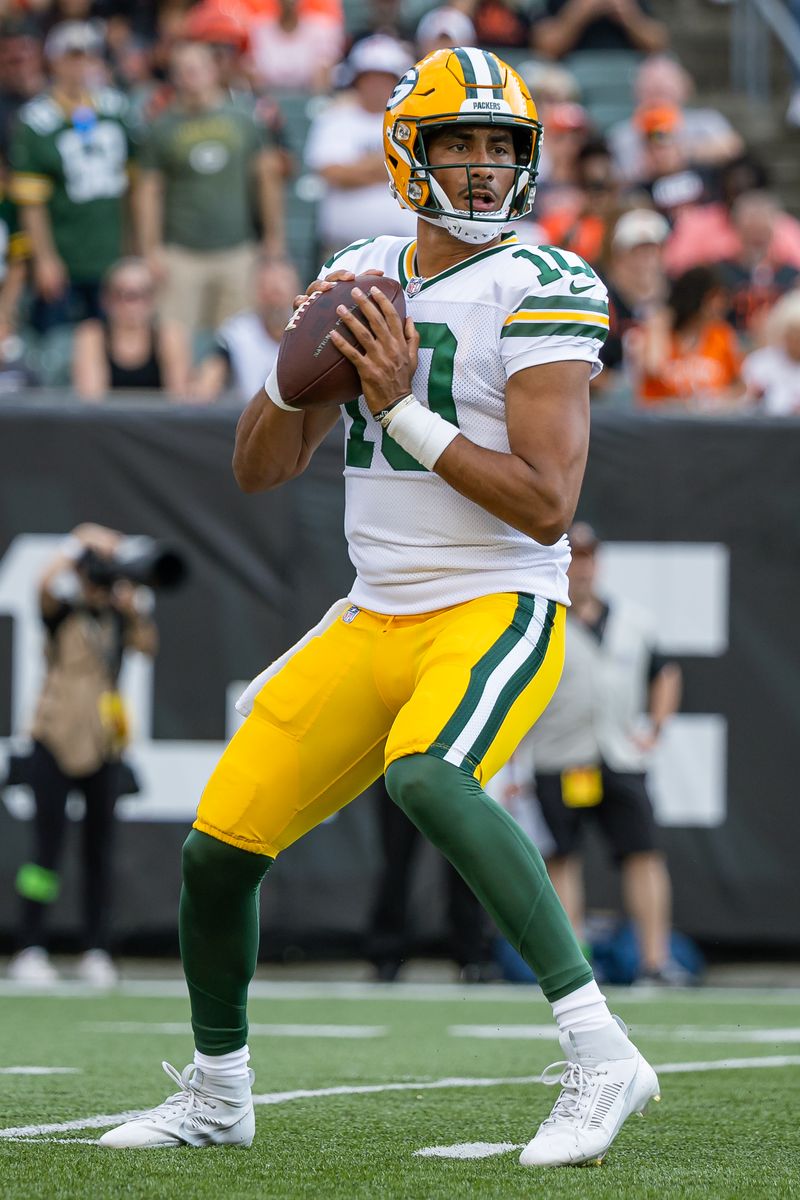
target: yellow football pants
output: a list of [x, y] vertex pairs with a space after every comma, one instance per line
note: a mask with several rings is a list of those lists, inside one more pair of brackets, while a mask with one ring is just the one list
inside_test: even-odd
[[564, 607], [527, 594], [506, 593], [486, 596], [436, 612], [412, 616], [387, 616], [353, 607], [293, 655], [256, 696], [252, 713], [230, 741], [202, 796], [194, 828], [241, 849], [273, 857], [359, 795], [399, 757], [425, 752], [458, 766], [484, 783], [504, 764], [547, 705], [557, 685], [564, 661]]

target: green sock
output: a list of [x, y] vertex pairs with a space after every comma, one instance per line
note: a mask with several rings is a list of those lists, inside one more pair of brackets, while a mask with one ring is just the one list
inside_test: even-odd
[[180, 900], [179, 927], [181, 954], [190, 997], [193, 1030], [197, 1049], [206, 1054], [217, 1055], [240, 1049], [247, 1041], [247, 991], [256, 967], [259, 939], [259, 890], [262, 879], [273, 862], [271, 858], [241, 850], [192, 829], [183, 847], [183, 883]]
[[535, 973], [546, 998], [552, 1003], [593, 979], [593, 975], [551, 882], [540, 853], [509, 814], [485, 793], [476, 780], [460, 768], [425, 754], [416, 754], [394, 761], [385, 774], [388, 793], [418, 828], [454, 865], [502, 932]]

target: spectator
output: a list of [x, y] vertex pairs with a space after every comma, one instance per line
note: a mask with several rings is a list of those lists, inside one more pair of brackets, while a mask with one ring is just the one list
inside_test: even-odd
[[186, 395], [191, 354], [187, 334], [184, 325], [167, 319], [157, 320], [155, 309], [155, 282], [144, 259], [128, 258], [117, 262], [107, 273], [102, 294], [103, 318], [82, 322], [76, 330], [73, 359], [73, 387], [82, 400], [97, 401], [118, 390], [162, 390], [175, 397]]
[[577, 186], [580, 199], [577, 208], [561, 206], [540, 220], [548, 242], [575, 252], [595, 266], [600, 262], [608, 229], [618, 214], [620, 195], [619, 183], [612, 158], [606, 144], [601, 140], [587, 142], [577, 154]]
[[19, 303], [26, 279], [26, 264], [30, 254], [30, 245], [28, 237], [20, 228], [17, 208], [7, 195], [5, 171], [0, 160], [0, 359], [3, 358], [3, 346], [8, 338], [16, 332]]
[[0, 155], [7, 159], [13, 128], [20, 108], [46, 88], [47, 82], [42, 65], [41, 40], [35, 24], [29, 17], [11, 16], [4, 18], [0, 24]]
[[466, 13], [455, 7], [442, 6], [432, 9], [423, 16], [416, 29], [415, 38], [417, 54], [420, 59], [437, 50], [457, 46], [471, 46], [476, 44], [476, 31], [472, 21]]
[[578, 186], [578, 161], [579, 155], [589, 136], [590, 123], [586, 110], [579, 104], [572, 102], [559, 102], [548, 107], [546, 130], [542, 145], [536, 203], [536, 216], [540, 221], [549, 213], [556, 212], [564, 208], [576, 210], [581, 202], [581, 196]]
[[640, 340], [641, 326], [653, 312], [663, 307], [666, 298], [668, 285], [664, 270], [662, 249], [669, 233], [669, 224], [663, 216], [648, 209], [636, 209], [623, 214], [616, 223], [612, 236], [608, 266], [604, 277], [608, 287], [610, 330], [600, 356], [605, 368], [597, 380], [613, 383], [613, 371], [627, 371], [629, 348], [635, 351], [636, 341]]
[[[383, 859], [373, 903], [372, 917], [366, 940], [365, 956], [374, 964], [378, 981], [395, 982], [408, 955], [407, 909], [411, 890], [413, 861], [423, 839], [419, 830], [390, 798], [382, 778], [376, 784], [377, 816]], [[446, 859], [441, 859], [446, 891], [447, 954], [458, 966], [460, 979], [466, 982], [480, 982], [497, 977], [497, 971], [489, 964], [485, 915], [477, 899], [462, 877]]]
[[343, 48], [343, 29], [340, 23], [319, 15], [304, 13], [302, 0], [281, 0], [277, 16], [263, 18], [251, 27], [251, 50], [254, 67], [260, 83], [269, 88], [283, 88], [306, 92], [324, 92], [328, 90], [332, 68], [339, 61]]
[[261, 257], [256, 263], [253, 274], [253, 306], [228, 319], [217, 332], [215, 350], [200, 365], [192, 392], [194, 400], [204, 403], [215, 401], [226, 389], [231, 389], [239, 401], [246, 402], [263, 386], [275, 361], [283, 332], [292, 312], [292, 301], [301, 288], [294, 268], [285, 261]]
[[412, 237], [416, 228], [413, 214], [399, 207], [388, 186], [383, 151], [383, 113], [396, 81], [410, 65], [409, 55], [402, 44], [379, 34], [355, 44], [346, 64], [353, 83], [353, 92], [329, 105], [312, 123], [306, 146], [306, 160], [309, 167], [320, 175], [326, 186], [326, 194], [320, 206], [319, 234], [326, 251], [337, 251], [357, 239], [385, 234]]
[[720, 277], [731, 298], [730, 320], [739, 333], [758, 341], [766, 318], [780, 296], [797, 286], [800, 274], [796, 266], [778, 259], [773, 252], [776, 224], [781, 210], [777, 203], [767, 192], [750, 192], [740, 197], [731, 208], [731, 220], [739, 240], [739, 251], [735, 256], [719, 264]]
[[621, 874], [624, 903], [638, 933], [641, 978], [661, 984], [686, 983], [686, 974], [670, 960], [671, 887], [667, 867], [661, 851], [645, 776], [652, 754], [665, 725], [679, 707], [681, 687], [680, 669], [656, 652], [653, 633], [645, 614], [623, 600], [606, 601], [596, 590], [598, 538], [590, 526], [579, 521], [569, 532], [572, 556], [569, 572], [570, 603], [564, 672], [552, 701], [526, 739], [534, 758], [538, 799], [556, 848], [547, 861], [548, 871], [579, 938], [583, 936], [584, 911], [581, 862], [578, 856], [581, 833], [589, 820], [595, 820], [612, 850]]
[[256, 226], [250, 185], [255, 184], [265, 252], [279, 255], [284, 253], [283, 204], [280, 164], [262, 126], [228, 99], [221, 89], [218, 67], [210, 47], [200, 43], [182, 43], [173, 51], [172, 72], [177, 102], [153, 123], [142, 151], [142, 171], [137, 200], [137, 221], [140, 244], [156, 279], [165, 283], [160, 305], [163, 319], [182, 320], [193, 334], [200, 329], [214, 329], [246, 303], [247, 278], [255, 255]]
[[720, 409], [730, 405], [741, 396], [740, 375], [741, 357], [735, 331], [724, 319], [728, 301], [716, 271], [706, 267], [697, 267], [689, 270], [673, 282], [667, 306], [651, 314], [644, 325], [641, 352], [641, 403], [651, 405], [672, 401], [707, 409]]
[[35, 299], [32, 324], [41, 332], [88, 317], [98, 317], [101, 280], [109, 266], [122, 252], [124, 196], [128, 187], [127, 165], [130, 153], [126, 99], [113, 89], [88, 87], [102, 52], [102, 42], [93, 24], [67, 21], [52, 28], [43, 48], [52, 72], [52, 87], [22, 107], [11, 153], [12, 195], [22, 208], [22, 223], [32, 241]]
[[[719, 263], [724, 260], [736, 258], [742, 247], [731, 214], [736, 200], [749, 191], [766, 189], [769, 183], [768, 174], [758, 160], [748, 153], [721, 168], [717, 180], [719, 198], [707, 204], [687, 207], [674, 214], [673, 233], [665, 250], [665, 264], [670, 275], [677, 275], [695, 265]], [[775, 261], [784, 262], [800, 269], [800, 221], [781, 210], [776, 216], [770, 250]]]
[[517, 48], [524, 48], [529, 45], [532, 25], [529, 13], [530, 5], [521, 0], [473, 0], [466, 7], [472, 19], [476, 33], [475, 43], [465, 43], [483, 46]]
[[747, 398], [759, 411], [771, 416], [800, 415], [800, 291], [794, 291], [783, 297], [776, 305], [768, 321], [767, 328], [769, 344], [751, 353], [743, 362], [742, 375], [747, 387]]
[[691, 162], [679, 136], [681, 112], [673, 106], [664, 108], [640, 110], [635, 117], [644, 139], [643, 171], [639, 183], [650, 195], [655, 206], [666, 215], [672, 216], [686, 207], [704, 204], [711, 199], [714, 181], [709, 168], [701, 169]]
[[46, 632], [46, 673], [32, 725], [33, 750], [26, 762], [26, 779], [35, 793], [34, 857], [19, 870], [16, 887], [22, 899], [21, 950], [8, 967], [10, 977], [22, 983], [48, 984], [58, 978], [44, 947], [44, 919], [59, 890], [58, 867], [66, 831], [65, 810], [69, 793], [78, 789], [85, 796], [83, 898], [83, 935], [85, 951], [78, 972], [88, 982], [106, 987], [116, 981], [116, 973], [108, 954], [108, 933], [113, 869], [111, 851], [114, 806], [120, 791], [120, 759], [127, 740], [127, 719], [117, 683], [126, 650], [136, 650], [151, 656], [156, 652], [157, 630], [151, 619], [142, 613], [134, 585], [120, 581], [112, 585], [104, 571], [124, 540], [123, 535], [95, 524], [77, 527], [45, 569], [39, 590], [40, 611]]
[[546, 0], [547, 15], [535, 23], [532, 37], [533, 47], [548, 58], [559, 58], [576, 51], [625, 50], [653, 53], [664, 49], [668, 42], [668, 33], [666, 27], [650, 15], [650, 7], [646, 0]]
[[716, 166], [734, 159], [743, 149], [742, 140], [724, 116], [715, 109], [687, 107], [693, 91], [693, 81], [687, 71], [674, 59], [666, 55], [653, 55], [643, 62], [636, 77], [635, 94], [639, 116], [629, 118], [614, 126], [609, 133], [609, 143], [622, 178], [630, 183], [641, 178], [645, 170], [645, 143], [640, 114], [652, 109], [676, 109], [680, 114], [677, 137], [687, 159], [698, 164]]

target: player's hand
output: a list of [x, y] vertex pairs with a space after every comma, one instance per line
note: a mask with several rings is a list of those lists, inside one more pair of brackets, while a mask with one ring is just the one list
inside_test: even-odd
[[[351, 281], [356, 278], [355, 273], [345, 270], [338, 270], [333, 272], [323, 280], [318, 279], [309, 284], [305, 292], [296, 296], [293, 301], [293, 308], [296, 309], [305, 302], [309, 295], [317, 291], [328, 291], [335, 283]], [[367, 275], [383, 276], [383, 271], [375, 269], [370, 269], [361, 273]]]
[[353, 288], [352, 295], [368, 322], [367, 326], [344, 305], [338, 307], [337, 312], [356, 340], [355, 347], [335, 330], [331, 332], [331, 338], [338, 349], [358, 370], [366, 402], [373, 415], [410, 393], [418, 356], [419, 336], [410, 317], [402, 322], [393, 305], [379, 289], [373, 288], [368, 296], [358, 288]]

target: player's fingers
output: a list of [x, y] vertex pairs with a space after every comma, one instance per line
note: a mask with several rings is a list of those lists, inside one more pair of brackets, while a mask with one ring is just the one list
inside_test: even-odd
[[391, 334], [383, 314], [370, 297], [358, 288], [353, 288], [352, 295], [366, 319], [373, 334], [378, 340], [385, 344], [391, 340]]
[[416, 371], [417, 366], [420, 341], [420, 337], [412, 319], [408, 316], [404, 322], [403, 331], [406, 341], [409, 362], [412, 374]]
[[366, 350], [373, 346], [376, 340], [372, 331], [357, 316], [344, 305], [339, 305], [336, 312], [360, 345]]
[[363, 361], [363, 355], [357, 348], [353, 346], [336, 330], [332, 330], [330, 336], [333, 342], [345, 358], [346, 358], [358, 367]]
[[403, 339], [403, 324], [394, 306], [382, 290], [373, 286], [370, 290], [370, 296], [373, 302], [383, 315], [389, 331], [394, 338]]

